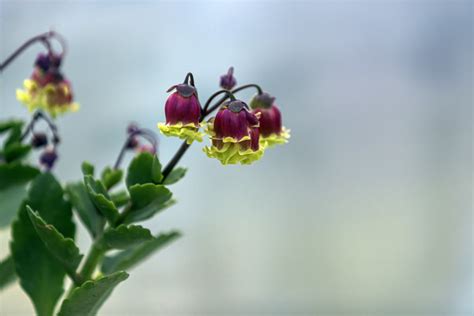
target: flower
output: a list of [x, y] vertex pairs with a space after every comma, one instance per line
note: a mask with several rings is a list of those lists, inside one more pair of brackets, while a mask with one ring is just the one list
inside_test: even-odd
[[61, 56], [50, 53], [49, 55], [41, 54], [37, 57], [34, 70], [30, 78], [24, 81], [24, 90], [18, 89], [16, 93], [17, 99], [21, 102], [26, 105], [30, 112], [39, 109], [43, 109], [50, 113], [53, 118], [60, 114], [71, 111], [77, 111], [79, 107], [78, 103], [73, 102], [73, 95], [70, 82], [63, 76], [59, 69], [61, 62]]
[[259, 130], [261, 138], [260, 142], [269, 147], [279, 144], [287, 143], [290, 136], [290, 130], [282, 126], [282, 120], [280, 111], [274, 102], [275, 98], [267, 93], [257, 94], [251, 101], [250, 104], [252, 111], [255, 115], [259, 116]]
[[259, 124], [257, 116], [247, 110], [248, 106], [244, 102], [237, 100], [233, 100], [227, 102], [221, 107], [216, 116], [207, 123], [207, 131], [211, 140], [212, 146], [207, 146], [203, 149], [208, 157], [217, 159], [223, 164], [250, 164], [262, 157], [264, 152], [264, 146], [259, 143]]
[[228, 72], [220, 77], [220, 85], [223, 89], [230, 90], [237, 84], [235, 77], [233, 75], [234, 68], [232, 67], [231, 66], [228, 70]]
[[169, 96], [166, 102], [165, 107], [166, 124], [158, 123], [158, 128], [160, 129], [161, 133], [167, 136], [175, 136], [185, 140], [189, 145], [194, 141], [200, 141], [201, 143], [203, 134], [199, 132], [200, 125], [201, 109], [196, 90], [193, 86], [183, 83], [174, 86], [167, 90], [169, 92], [175, 89], [177, 90]]
[[48, 170], [52, 169], [58, 157], [58, 156], [54, 148], [47, 148], [40, 156], [40, 164], [42, 165]]
[[31, 145], [33, 148], [39, 148], [44, 146], [48, 144], [47, 134], [39, 132], [37, 133], [32, 134]]

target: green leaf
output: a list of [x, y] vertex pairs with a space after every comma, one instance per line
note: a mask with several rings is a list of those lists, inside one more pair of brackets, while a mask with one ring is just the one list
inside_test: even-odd
[[95, 180], [90, 176], [85, 176], [84, 179], [87, 189], [89, 196], [93, 203], [110, 224], [114, 226], [117, 221], [119, 217], [119, 212], [115, 205], [110, 199], [105, 187], [99, 180]]
[[122, 180], [123, 175], [123, 171], [119, 169], [113, 169], [109, 167], [106, 167], [102, 173], [101, 178], [103, 183], [107, 190], [109, 190], [116, 185]]
[[10, 127], [9, 130], [9, 134], [6, 139], [4, 143], [4, 150], [9, 146], [12, 144], [21, 142], [21, 138], [22, 132], [23, 122], [20, 123]]
[[84, 161], [81, 166], [81, 169], [84, 176], [88, 175], [93, 176], [94, 174], [94, 166], [88, 162], [86, 161]]
[[136, 184], [141, 184], [150, 183], [159, 184], [162, 178], [161, 169], [161, 165], [157, 157], [148, 152], [144, 152], [136, 156], [132, 161], [129, 166], [126, 181], [127, 187], [130, 187]]
[[9, 256], [0, 262], [0, 290], [2, 290], [16, 279], [15, 269], [13, 259]]
[[110, 197], [113, 203], [119, 208], [125, 205], [129, 202], [130, 198], [127, 191], [118, 191], [120, 192], [112, 193], [111, 192]]
[[1, 134], [13, 128], [17, 127], [21, 128], [22, 127], [24, 123], [22, 121], [16, 120], [10, 119], [12, 120], [2, 121], [0, 123], [0, 134]]
[[113, 274], [108, 275], [96, 280], [87, 281], [79, 287], [74, 289], [69, 296], [69, 297], [64, 300], [57, 316], [81, 316], [96, 315], [99, 309], [110, 295], [115, 287], [130, 276], [126, 272], [120, 271]]
[[125, 222], [133, 222], [148, 219], [160, 211], [175, 203], [171, 200], [172, 194], [167, 188], [162, 185], [148, 183], [146, 184], [136, 184], [129, 188], [130, 192], [131, 202], [132, 202], [130, 211], [125, 219]]
[[26, 145], [16, 142], [9, 145], [4, 149], [3, 154], [5, 161], [9, 162], [13, 162], [14, 161], [19, 160], [24, 157], [31, 151], [31, 147], [30, 145]]
[[40, 238], [53, 256], [60, 261], [68, 272], [74, 273], [79, 265], [83, 256], [80, 253], [79, 249], [72, 238], [66, 238], [52, 225], [46, 223], [37, 212], [35, 212], [27, 205], [26, 207], [31, 221]]
[[114, 255], [105, 257], [102, 266], [102, 271], [105, 273], [110, 273], [121, 270], [128, 270], [147, 258], [152, 254], [167, 245], [181, 236], [180, 232], [174, 231], [161, 234], [152, 240], [148, 241], [129, 249], [125, 250]]
[[94, 238], [101, 234], [103, 230], [105, 223], [105, 219], [99, 211], [95, 206], [91, 200], [87, 191], [83, 183], [78, 182], [66, 185], [66, 192], [68, 196], [70, 202], [71, 202], [79, 217], [87, 229]]
[[179, 168], [174, 168], [168, 176], [164, 181], [163, 184], [165, 185], [169, 185], [173, 184], [177, 182], [182, 178], [184, 177], [187, 171], [187, 169], [182, 167], [177, 167]]
[[151, 232], [147, 229], [137, 225], [131, 225], [127, 226], [123, 224], [115, 228], [111, 228], [106, 231], [103, 236], [103, 240], [106, 246], [111, 249], [125, 249], [149, 240], [153, 239]]
[[65, 275], [65, 271], [61, 263], [51, 255], [35, 230], [27, 212], [26, 204], [37, 210], [39, 215], [47, 222], [52, 225], [67, 238], [73, 238], [75, 230], [70, 204], [63, 197], [63, 190], [58, 182], [51, 173], [43, 173], [35, 178], [30, 187], [27, 198], [20, 210], [17, 218], [12, 225], [12, 240], [10, 246], [11, 252], [15, 265], [15, 269], [20, 281], [21, 286], [31, 299], [35, 307], [36, 314], [40, 316], [52, 314], [57, 301], [63, 293], [63, 283]]
[[31, 180], [41, 172], [36, 168], [18, 163], [10, 163], [8, 164], [0, 164], [0, 190], [13, 185], [18, 184], [22, 184], [27, 182]]
[[23, 201], [27, 194], [26, 187], [27, 183], [39, 174], [39, 170], [35, 168], [17, 163], [11, 163], [7, 164], [0, 164], [0, 228], [9, 226], [17, 213], [22, 201]]

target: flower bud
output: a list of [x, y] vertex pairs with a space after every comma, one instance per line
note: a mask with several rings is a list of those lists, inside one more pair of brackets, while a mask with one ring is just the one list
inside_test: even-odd
[[40, 164], [42, 165], [48, 170], [52, 169], [58, 157], [58, 156], [54, 148], [50, 148], [52, 149], [47, 149], [41, 154], [40, 159]]
[[218, 112], [215, 118], [210, 120], [207, 127], [207, 131], [210, 136], [212, 146], [204, 148], [205, 153], [212, 158], [216, 158], [223, 164], [249, 164], [261, 158], [265, 149], [259, 142], [258, 118], [247, 110], [247, 106], [244, 102], [237, 100], [233, 100], [225, 103]]
[[234, 68], [232, 67], [231, 66], [228, 70], [227, 74], [222, 75], [220, 78], [220, 85], [223, 89], [230, 90], [238, 83], [233, 75]]
[[201, 108], [195, 87], [187, 84], [179, 84], [170, 88], [168, 91], [169, 92], [175, 89], [176, 91], [169, 96], [165, 105], [165, 110], [166, 124], [160, 123], [159, 122], [158, 127], [163, 134], [167, 136], [175, 136], [185, 140], [190, 144], [194, 141], [202, 141], [202, 133], [199, 132], [201, 112]]
[[272, 146], [278, 144], [283, 144], [287, 142], [290, 137], [290, 130], [288, 130], [282, 126], [282, 120], [280, 111], [274, 102], [275, 98], [267, 93], [263, 93], [255, 96], [251, 101], [252, 112], [259, 117], [259, 130], [261, 138], [261, 142], [265, 144], [265, 146]]
[[17, 99], [26, 105], [29, 110], [33, 111], [37, 109], [43, 109], [50, 113], [53, 118], [60, 114], [70, 111], [76, 111], [79, 107], [78, 103], [73, 102], [72, 88], [70, 83], [59, 70], [61, 63], [61, 56], [51, 53], [47, 55], [41, 53], [36, 60], [34, 70], [30, 78], [24, 81], [24, 90], [17, 90]]
[[137, 137], [130, 137], [127, 142], [127, 143], [126, 147], [129, 149], [133, 149], [137, 147], [139, 145], [139, 141], [138, 141]]
[[48, 141], [47, 136], [45, 133], [34, 133], [32, 136], [31, 142], [31, 146], [34, 148], [39, 148], [44, 146], [47, 145]]

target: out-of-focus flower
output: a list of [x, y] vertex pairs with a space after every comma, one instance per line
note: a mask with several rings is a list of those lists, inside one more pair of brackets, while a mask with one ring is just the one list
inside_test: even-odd
[[54, 148], [48, 148], [41, 154], [40, 159], [40, 164], [42, 165], [48, 170], [52, 169], [58, 157], [58, 156]]
[[259, 143], [258, 118], [247, 110], [247, 105], [243, 102], [238, 100], [234, 100], [225, 103], [218, 112], [216, 116], [208, 122], [206, 130], [210, 137], [213, 146], [205, 146], [204, 151], [209, 157], [218, 159], [223, 164], [250, 164], [261, 158], [264, 152], [264, 145]]
[[32, 136], [31, 142], [31, 146], [34, 148], [39, 148], [44, 146], [47, 145], [48, 141], [47, 137], [45, 133], [34, 133]]
[[287, 143], [290, 136], [290, 130], [282, 126], [282, 122], [281, 113], [274, 102], [275, 98], [266, 93], [262, 93], [253, 97], [250, 103], [253, 113], [259, 117], [259, 122], [260, 142], [267, 146], [273, 146], [277, 144], [282, 144]]
[[203, 134], [199, 132], [200, 124], [201, 108], [195, 87], [184, 83], [172, 87], [167, 91], [177, 90], [169, 96], [166, 102], [165, 107], [166, 124], [158, 123], [158, 128], [160, 129], [161, 133], [167, 136], [174, 136], [185, 140], [189, 145], [194, 141], [202, 141]]
[[18, 100], [27, 106], [30, 111], [38, 109], [43, 109], [49, 113], [53, 118], [60, 114], [71, 111], [77, 111], [79, 107], [78, 103], [74, 102], [72, 90], [70, 82], [63, 76], [59, 69], [61, 62], [61, 57], [53, 54], [40, 54], [36, 59], [34, 71], [30, 78], [24, 81], [24, 90], [18, 89], [16, 93]]
[[230, 90], [238, 83], [233, 75], [234, 69], [235, 68], [231, 67], [228, 70], [228, 72], [220, 77], [220, 85], [223, 89]]

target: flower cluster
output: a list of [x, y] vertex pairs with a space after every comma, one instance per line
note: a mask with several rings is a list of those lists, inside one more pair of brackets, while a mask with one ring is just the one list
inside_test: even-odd
[[17, 99], [24, 104], [25, 104], [29, 111], [33, 111], [37, 109], [42, 109], [46, 111], [53, 117], [69, 111], [78, 111], [79, 105], [73, 101], [73, 95], [71, 85], [61, 72], [60, 69], [62, 59], [61, 55], [54, 54], [52, 51], [45, 54], [39, 54], [34, 65], [34, 70], [30, 78], [25, 80], [23, 90], [17, 89]]
[[[236, 84], [236, 80], [233, 75], [233, 68], [230, 68], [226, 75], [221, 76], [220, 84], [223, 89], [211, 96], [203, 109], [200, 104], [192, 75], [188, 74], [184, 83], [173, 86], [167, 92], [177, 90], [167, 98], [165, 106], [166, 123], [159, 123], [158, 127], [164, 135], [178, 137], [185, 140], [189, 146], [194, 141], [202, 141], [203, 133], [199, 132], [201, 127], [208, 136], [211, 144], [202, 148], [208, 157], [217, 159], [223, 164], [250, 164], [260, 159], [266, 149], [277, 144], [283, 144], [287, 142], [290, 136], [289, 131], [282, 126], [282, 120], [280, 111], [274, 103], [275, 98], [264, 92], [256, 85], [248, 85], [233, 89]], [[245, 102], [236, 99], [233, 93], [251, 87], [257, 87], [259, 93], [250, 101], [250, 108]], [[227, 95], [210, 108], [211, 101], [220, 94]], [[206, 121], [206, 117], [218, 108], [216, 116]], [[191, 84], [188, 84], [188, 78], [192, 78]]]

